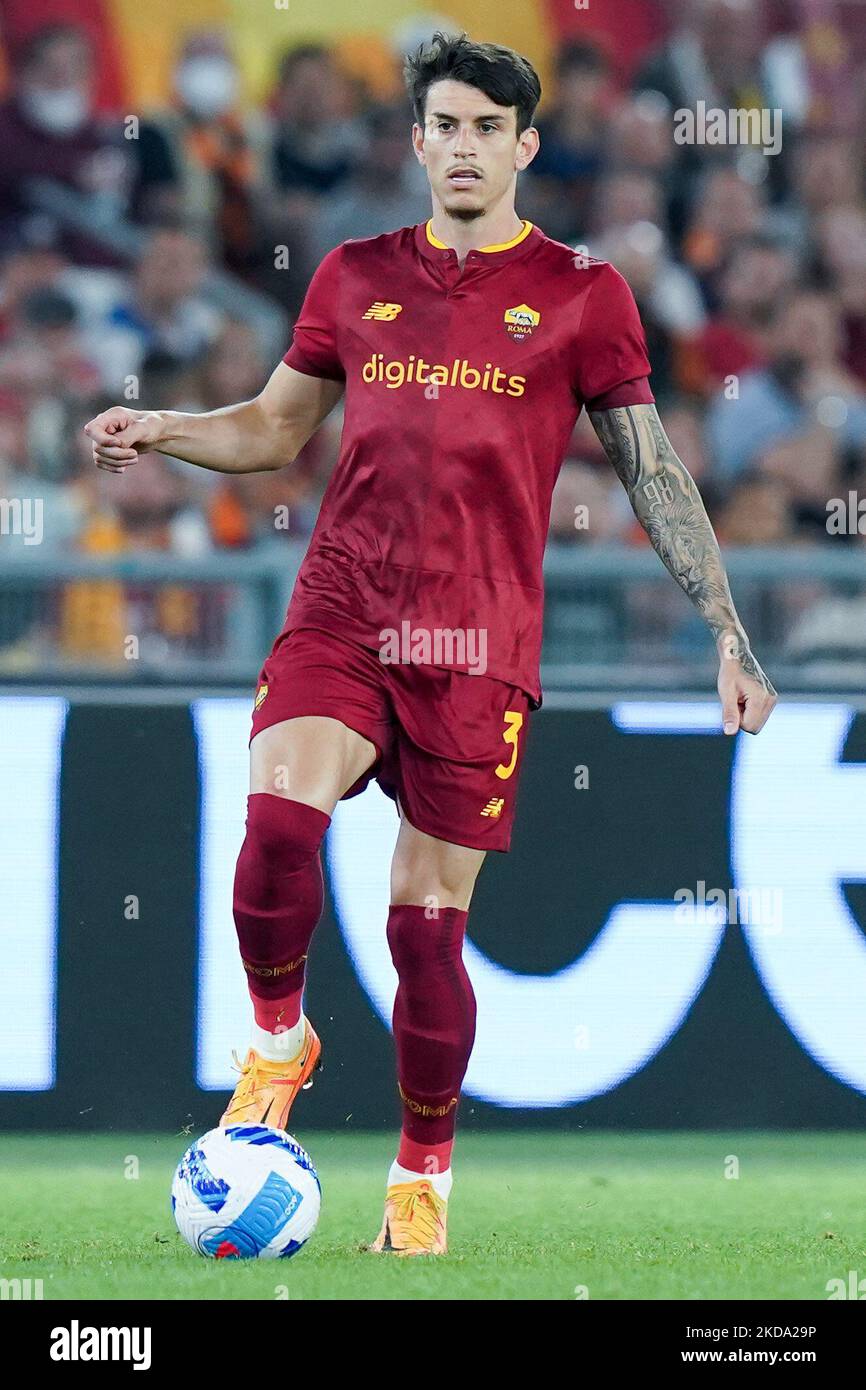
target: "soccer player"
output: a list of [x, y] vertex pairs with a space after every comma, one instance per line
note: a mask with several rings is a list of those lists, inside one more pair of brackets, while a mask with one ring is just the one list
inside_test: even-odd
[[694, 482], [670, 446], [653, 403], [644, 338], [633, 297], [618, 271], [551, 239], [515, 212], [516, 176], [532, 162], [540, 141], [532, 122], [542, 88], [529, 61], [507, 48], [438, 34], [405, 65], [414, 111], [413, 146], [430, 182], [433, 215], [426, 223], [343, 244], [327, 255], [313, 277], [288, 352], [256, 399], [200, 415], [113, 407], [87, 425], [98, 466], [120, 472], [148, 449], [222, 472], [255, 472], [289, 465], [342, 397], [345, 414], [340, 454], [280, 633], [260, 672], [252, 714], [250, 794], [234, 889], [234, 918], [254, 1012], [251, 1044], [223, 1120], [286, 1126], [292, 1105], [320, 1059], [320, 1041], [303, 1012], [304, 964], [324, 900], [319, 851], [336, 805], [375, 778], [399, 808], [400, 826], [392, 866], [387, 938], [399, 981], [393, 1018], [403, 1133], [388, 1177], [383, 1228], [372, 1248], [409, 1255], [444, 1253], [456, 1111], [475, 1031], [475, 1001], [461, 952], [474, 885], [487, 850], [508, 850], [530, 711], [538, 707], [545, 538], [554, 483], [582, 406], [663, 562], [703, 615], [718, 646], [723, 730], [758, 733], [775, 703], [775, 692], [755, 659], [737, 616], [716, 541]]

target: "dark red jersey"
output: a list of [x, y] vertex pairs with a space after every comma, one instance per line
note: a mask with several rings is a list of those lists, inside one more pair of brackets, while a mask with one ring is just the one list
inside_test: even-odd
[[[434, 239], [429, 223], [343, 244], [325, 257], [312, 280], [284, 362], [298, 371], [345, 381], [345, 418], [340, 452], [289, 607], [285, 628], [322, 627], [381, 650], [396, 632], [404, 654], [417, 636], [414, 659], [478, 672], [483, 673], [525, 690], [538, 703], [543, 610], [543, 556], [553, 489], [581, 407], [651, 403], [645, 341], [634, 299], [623, 277], [609, 264], [584, 257], [527, 222], [514, 242], [470, 251], [461, 270], [455, 252]], [[436, 633], [464, 634], [466, 657], [456, 638], [436, 643]]]

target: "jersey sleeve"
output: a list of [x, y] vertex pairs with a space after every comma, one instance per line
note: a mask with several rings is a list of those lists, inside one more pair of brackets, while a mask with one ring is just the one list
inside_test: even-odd
[[574, 394], [589, 408], [596, 410], [631, 404], [652, 404], [654, 399], [647, 380], [650, 369], [644, 332], [633, 294], [623, 276], [610, 265], [603, 265], [587, 295], [577, 337], [573, 382]]
[[587, 411], [595, 412], [641, 404], [654, 404], [655, 399], [649, 381], [645, 376], [624, 383], [585, 402]]
[[292, 343], [282, 360], [290, 367], [304, 374], [338, 380], [345, 380], [345, 372], [339, 354], [338, 331], [338, 314], [341, 267], [341, 248], [337, 247], [325, 256], [313, 276], [306, 293], [302, 307], [294, 326]]

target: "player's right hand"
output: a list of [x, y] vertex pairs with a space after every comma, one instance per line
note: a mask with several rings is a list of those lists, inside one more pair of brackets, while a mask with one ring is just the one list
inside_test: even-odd
[[140, 454], [150, 451], [159, 441], [161, 430], [161, 421], [158, 412], [139, 411], [120, 406], [115, 406], [97, 415], [84, 426], [84, 431], [92, 441], [93, 459], [96, 466], [109, 472], [122, 473], [129, 464], [135, 462]]

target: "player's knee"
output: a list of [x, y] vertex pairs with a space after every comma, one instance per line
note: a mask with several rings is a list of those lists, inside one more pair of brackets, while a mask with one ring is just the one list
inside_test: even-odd
[[477, 877], [485, 857], [482, 851], [432, 841], [430, 837], [415, 832], [404, 823], [391, 866], [391, 904], [419, 905], [434, 911], [450, 908], [468, 911]]
[[468, 909], [476, 876], [475, 872], [462, 872], [455, 868], [453, 872], [443, 871], [432, 872], [421, 867], [397, 861], [392, 865], [391, 878], [391, 904], [414, 904], [426, 908], [431, 914], [445, 908]]
[[259, 861], [283, 874], [293, 873], [303, 868], [313, 860], [318, 853], [330, 819], [325, 813], [311, 806], [269, 793], [253, 793], [248, 798], [246, 830], [247, 843]]

